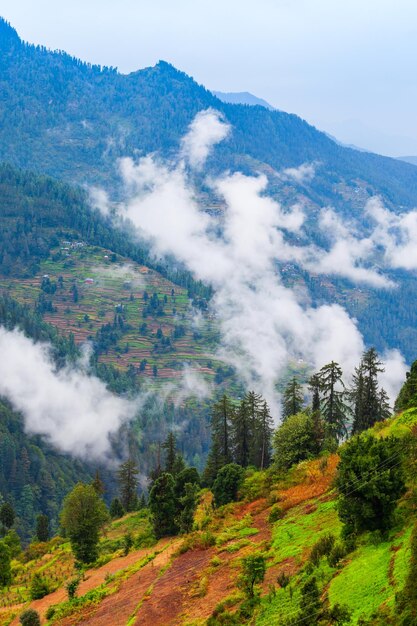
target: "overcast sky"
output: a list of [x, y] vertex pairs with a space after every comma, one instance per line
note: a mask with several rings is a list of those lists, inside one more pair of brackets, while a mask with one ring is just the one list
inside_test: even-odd
[[13, 24], [23, 39], [55, 49], [59, 48], [85, 60], [118, 67], [121, 72], [128, 72], [154, 64], [160, 59], [167, 60], [211, 89], [225, 91], [250, 91], [278, 108], [299, 114], [308, 121], [344, 141], [388, 155], [417, 155], [417, 2], [412, 0], [47, 0], [0, 0], [0, 14]]

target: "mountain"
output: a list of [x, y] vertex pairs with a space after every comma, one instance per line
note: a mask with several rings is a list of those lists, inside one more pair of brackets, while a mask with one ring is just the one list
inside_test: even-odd
[[402, 157], [398, 157], [399, 160], [410, 163], [410, 164], [417, 165], [417, 156], [404, 156]]
[[241, 104], [253, 106], [261, 106], [270, 110], [276, 109], [265, 100], [254, 95], [249, 92], [229, 92], [213, 91], [212, 93], [220, 100], [227, 103], [232, 104]]
[[[302, 188], [303, 197], [314, 206], [331, 203], [342, 210], [358, 212], [361, 207], [356, 190], [362, 188], [366, 197], [372, 194], [381, 194], [392, 207], [409, 207], [417, 204], [417, 172], [411, 164], [346, 148], [337, 144], [324, 134], [295, 115], [273, 110], [223, 102], [190, 77], [162, 60], [154, 66], [124, 76], [112, 68], [89, 65], [62, 52], [54, 52], [22, 42], [13, 28], [3, 19], [0, 23], [0, 159], [22, 167], [77, 183], [99, 183], [111, 188], [118, 180], [115, 164], [118, 157], [157, 151], [167, 155], [178, 149], [180, 139], [197, 112], [210, 106], [221, 111], [234, 128], [231, 139], [219, 146], [209, 164], [213, 170], [238, 169], [249, 172], [294, 167], [310, 161], [318, 162], [317, 174], [309, 189]], [[271, 191], [279, 195], [280, 191], [272, 187]]]

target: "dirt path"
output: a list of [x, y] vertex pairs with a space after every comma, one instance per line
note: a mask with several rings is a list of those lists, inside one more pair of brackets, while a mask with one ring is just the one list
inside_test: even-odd
[[[169, 543], [169, 539], [164, 539], [152, 548], [141, 549], [130, 553], [125, 557], [121, 557], [114, 559], [100, 568], [88, 570], [85, 575], [85, 579], [81, 583], [78, 590], [78, 596], [82, 596], [89, 591], [97, 587], [105, 581], [107, 575], [114, 574], [134, 564], [148, 555], [156, 551], [164, 548]], [[41, 617], [42, 621], [46, 621], [45, 616], [47, 609], [52, 605], [60, 603], [67, 599], [67, 593], [63, 587], [39, 600], [31, 602], [30, 607], [38, 611]], [[10, 610], [15, 609], [20, 613], [23, 609], [23, 605], [14, 607], [10, 607]], [[19, 626], [19, 620], [17, 616], [10, 625], [12, 626]]]
[[162, 553], [122, 583], [118, 592], [105, 598], [99, 605], [89, 607], [81, 614], [61, 620], [58, 626], [71, 626], [78, 623], [87, 626], [99, 625], [104, 626], [124, 626], [135, 613], [136, 608], [146, 594], [149, 588], [153, 585], [160, 575], [161, 569], [168, 565], [173, 554], [178, 548], [180, 540], [171, 541]]

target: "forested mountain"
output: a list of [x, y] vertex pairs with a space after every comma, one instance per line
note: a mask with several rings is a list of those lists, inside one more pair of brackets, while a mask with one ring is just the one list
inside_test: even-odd
[[[178, 148], [180, 138], [197, 112], [212, 106], [223, 113], [234, 129], [232, 137], [216, 150], [216, 157], [209, 163], [213, 169], [236, 168], [252, 171], [263, 165], [277, 169], [297, 166], [310, 160], [320, 164], [310, 190], [303, 189], [303, 193], [314, 203], [330, 202], [345, 209], [359, 208], [357, 188], [361, 189], [365, 195], [379, 193], [395, 205], [413, 206], [417, 201], [417, 169], [411, 164], [342, 147], [295, 115], [263, 108], [222, 102], [190, 77], [163, 61], [152, 67], [123, 76], [113, 68], [94, 66], [80, 61], [62, 52], [52, 52], [44, 48], [23, 43], [14, 29], [2, 19], [0, 23], [0, 159], [22, 167], [47, 173], [71, 181], [109, 184], [116, 180], [115, 161], [118, 157], [155, 151], [167, 153]], [[348, 187], [340, 189], [342, 183]]]

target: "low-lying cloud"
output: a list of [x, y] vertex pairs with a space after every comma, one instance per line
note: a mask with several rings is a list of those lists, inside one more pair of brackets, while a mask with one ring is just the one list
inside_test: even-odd
[[[220, 217], [210, 215], [198, 206], [188, 169], [201, 169], [212, 147], [230, 133], [230, 128], [215, 111], [209, 110], [199, 114], [192, 123], [188, 134], [183, 140], [177, 163], [166, 163], [154, 156], [147, 156], [136, 162], [129, 158], [121, 160], [120, 169], [130, 198], [119, 208], [119, 214], [132, 222], [140, 236], [150, 242], [156, 255], [172, 255], [185, 264], [195, 277], [211, 285], [215, 291], [211, 306], [220, 328], [221, 340], [218, 356], [234, 366], [245, 383], [263, 393], [278, 415], [279, 405], [275, 387], [277, 379], [283, 374], [290, 360], [300, 358], [317, 368], [332, 359], [342, 363], [347, 374], [352, 373], [364, 349], [364, 343], [356, 322], [339, 305], [309, 306], [307, 294], [285, 287], [276, 272], [276, 262], [294, 262], [317, 273], [336, 274], [384, 288], [393, 284], [371, 263], [377, 244], [371, 236], [361, 238], [350, 225], [345, 226], [331, 209], [323, 209], [320, 218], [320, 227], [331, 234], [328, 248], [324, 249], [307, 242], [303, 231], [305, 216], [299, 205], [285, 210], [280, 203], [265, 195], [269, 181], [264, 175], [252, 176], [236, 173], [206, 180], [223, 200], [226, 208]], [[314, 166], [303, 165], [297, 173], [294, 167], [284, 171], [284, 177], [306, 181], [314, 174]], [[395, 366], [398, 375], [405, 376], [405, 366], [401, 355], [392, 353], [388, 361], [389, 367]], [[299, 244], [289, 243], [288, 233], [298, 237]], [[398, 389], [397, 381], [390, 391], [394, 395]], [[379, 217], [381, 231], [383, 219]]]
[[53, 445], [63, 451], [84, 459], [93, 460], [108, 458], [111, 452], [111, 437], [117, 433], [121, 425], [133, 417], [138, 407], [138, 403], [113, 395], [98, 378], [85, 374], [85, 359], [80, 368], [67, 367], [57, 370], [50, 353], [50, 347], [46, 344], [34, 343], [18, 330], [10, 331], [0, 327], [0, 353], [8, 358], [0, 359], [0, 394], [8, 398], [15, 409], [22, 412], [25, 418], [25, 428], [28, 433], [41, 435]]

